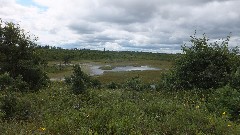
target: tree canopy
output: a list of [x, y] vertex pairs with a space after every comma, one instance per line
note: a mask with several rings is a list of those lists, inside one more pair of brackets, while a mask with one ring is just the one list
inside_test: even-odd
[[20, 26], [11, 22], [5, 22], [1, 20], [0, 21], [0, 74], [2, 74], [6, 72], [8, 72], [12, 78], [17, 78], [15, 77], [21, 76], [23, 81], [27, 83], [28, 84], [30, 89], [37, 89], [44, 85], [46, 85], [46, 83], [48, 79], [47, 74], [43, 72], [42, 67], [43, 61], [36, 51], [36, 45], [35, 41], [37, 41], [36, 37], [32, 36], [27, 32], [20, 28]]
[[234, 87], [237, 87], [236, 81], [239, 75], [240, 59], [238, 55], [238, 48], [229, 48], [228, 43], [230, 38], [229, 36], [224, 40], [217, 41], [212, 43], [209, 40], [204, 34], [202, 38], [199, 38], [195, 36], [191, 36], [190, 42], [193, 44], [190, 46], [185, 46], [187, 45], [182, 46], [183, 54], [177, 59], [173, 68], [163, 79], [165, 84], [169, 87], [173, 89], [184, 89], [203, 88], [201, 89], [218, 88], [224, 86], [228, 84], [234, 84]]

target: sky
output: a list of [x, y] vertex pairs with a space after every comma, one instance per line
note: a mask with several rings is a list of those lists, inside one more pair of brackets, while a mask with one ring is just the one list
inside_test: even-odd
[[181, 52], [181, 45], [189, 43], [190, 37], [196, 30], [197, 36], [201, 37], [204, 33], [213, 41], [231, 35], [229, 47], [240, 46], [240, 0], [0, 0], [0, 18], [4, 21], [12, 22], [20, 24], [21, 28], [33, 34], [40, 39], [36, 42], [40, 45], [47, 45], [60, 47], [69, 49], [72, 48], [99, 50], [104, 49], [118, 51], [140, 51], [149, 52], [172, 53], [177, 53]]

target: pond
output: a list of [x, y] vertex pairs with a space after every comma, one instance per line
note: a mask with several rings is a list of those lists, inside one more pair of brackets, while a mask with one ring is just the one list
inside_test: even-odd
[[[148, 66], [121, 66], [115, 67], [113, 68], [109, 65], [104, 66], [106, 67], [110, 66], [110, 68], [105, 69], [101, 69], [102, 65], [101, 66], [99, 65], [94, 65], [86, 63], [80, 63], [81, 67], [84, 68], [89, 69], [90, 75], [90, 76], [99, 75], [103, 75], [105, 71], [106, 72], [114, 72], [131, 71], [137, 71], [154, 70], [161, 70], [160, 68], [156, 68]], [[66, 77], [62, 76], [60, 77], [50, 78], [51, 81], [63, 81], [65, 80], [64, 78]]]
[[116, 67], [110, 70], [104, 70], [99, 68], [102, 66], [92, 65], [91, 67], [90, 65], [91, 73], [90, 75], [101, 75], [105, 73], [103, 72], [114, 72], [129, 71], [138, 71], [153, 70], [160, 70], [159, 68], [155, 68], [147, 66], [140, 66], [138, 67], [134, 66], [130, 66]]

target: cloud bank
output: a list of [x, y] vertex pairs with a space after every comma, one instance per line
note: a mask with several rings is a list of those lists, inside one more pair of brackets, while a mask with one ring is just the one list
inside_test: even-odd
[[79, 0], [73, 0], [69, 1], [63, 0], [29, 0], [27, 3], [26, 0], [0, 0], [0, 18], [7, 21], [12, 21], [20, 24], [23, 28], [39, 37], [39, 44], [46, 45], [59, 46], [65, 48], [82, 48], [103, 50], [104, 47], [107, 50], [128, 51], [146, 51], [168, 53], [172, 53], [181, 52], [181, 45], [189, 41], [189, 36], [194, 34], [195, 29], [200, 36], [204, 33], [212, 39], [217, 39], [225, 37], [231, 33], [232, 38], [230, 46], [235, 46], [240, 44], [240, 1], [236, 0], [201, 0], [197, 1], [187, 0], [173, 0], [169, 1], [163, 0], [150, 0], [146, 1], [140, 0]]

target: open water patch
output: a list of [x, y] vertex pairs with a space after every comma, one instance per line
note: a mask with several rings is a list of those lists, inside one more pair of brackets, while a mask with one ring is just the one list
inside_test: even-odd
[[154, 70], [160, 70], [159, 68], [155, 68], [147, 66], [136, 66], [138, 67], [134, 66], [122, 66], [121, 68], [121, 66], [113, 68], [114, 69], [108, 70], [100, 69], [101, 66], [97, 65], [92, 65], [91, 67], [90, 65], [91, 73], [90, 75], [101, 75], [105, 73], [103, 72], [115, 72], [130, 71], [139, 71]]

